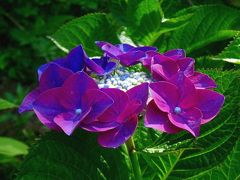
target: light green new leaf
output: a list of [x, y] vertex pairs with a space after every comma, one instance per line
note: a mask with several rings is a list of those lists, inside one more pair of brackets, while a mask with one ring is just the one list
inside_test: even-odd
[[17, 140], [11, 138], [5, 137], [0, 137], [0, 155], [8, 156], [9, 157], [13, 157], [19, 155], [26, 155], [28, 152], [28, 146], [25, 144]]
[[51, 132], [43, 137], [31, 150], [21, 168], [17, 179], [33, 179], [37, 180], [48, 179], [65, 179], [69, 180], [84, 179], [118, 179], [123, 180], [130, 179], [132, 176], [129, 161], [126, 160], [126, 155], [125, 151], [121, 148], [117, 149], [110, 149], [104, 148], [99, 146], [96, 140], [95, 134], [84, 132], [80, 130], [77, 131], [70, 137], [62, 133]]
[[64, 25], [50, 37], [56, 45], [65, 51], [68, 51], [81, 43], [89, 56], [96, 56], [102, 54], [99, 52], [101, 52], [99, 48], [95, 45], [95, 41], [109, 41], [113, 43], [118, 43], [117, 32], [115, 25], [112, 23], [110, 23], [110, 21], [106, 14], [100, 13], [96, 13], [94, 14], [90, 14], [80, 17], [69, 22]]
[[185, 49], [189, 53], [196, 50], [208, 45], [211, 43], [224, 40], [229, 39], [235, 36], [239, 32], [240, 28], [239, 24], [240, 20], [240, 11], [232, 8], [221, 5], [205, 5], [203, 6], [198, 6], [183, 10], [177, 13], [178, 17], [179, 16], [190, 12], [189, 11], [193, 12], [193, 16], [189, 20], [189, 21], [185, 26], [178, 30], [171, 33], [169, 37], [168, 45], [165, 49], [181, 48]]
[[6, 109], [15, 108], [18, 106], [6, 100], [0, 98], [0, 110]]

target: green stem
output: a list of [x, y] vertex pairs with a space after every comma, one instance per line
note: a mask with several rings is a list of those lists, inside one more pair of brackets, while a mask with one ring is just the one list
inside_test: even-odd
[[132, 137], [125, 143], [127, 148], [130, 159], [132, 166], [133, 171], [135, 179], [138, 180], [142, 180], [141, 170], [140, 167], [138, 159], [138, 156], [136, 151], [134, 142]]

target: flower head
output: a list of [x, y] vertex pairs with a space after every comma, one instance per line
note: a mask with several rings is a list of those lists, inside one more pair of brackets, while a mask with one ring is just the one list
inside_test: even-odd
[[182, 83], [181, 87], [174, 84], [170, 82], [163, 81], [150, 84], [150, 92], [153, 98], [148, 105], [145, 120], [145, 126], [169, 133], [174, 133], [178, 132], [182, 130], [186, 130], [190, 132], [193, 136], [198, 136], [200, 131], [200, 126], [213, 119], [218, 113], [224, 101], [224, 96], [218, 93], [211, 90], [203, 89], [196, 89], [189, 79], [183, 76], [184, 79], [180, 82]]
[[49, 128], [58, 130], [60, 129], [64, 131], [68, 135], [72, 134], [75, 128], [79, 126], [80, 122], [85, 120], [91, 122], [104, 112], [114, 101], [105, 93], [99, 90], [97, 85], [93, 79], [83, 72], [79, 72], [70, 76], [64, 83], [61, 87], [50, 89], [39, 95], [33, 104], [33, 109], [36, 114], [41, 122]]
[[[216, 82], [207, 75], [194, 70], [194, 59], [187, 57], [184, 50], [180, 49], [171, 50], [162, 54], [157, 52], [157, 48], [148, 46], [136, 47], [126, 44], [113, 45], [107, 42], [99, 41], [95, 43], [105, 52], [102, 57], [88, 57], [81, 45], [72, 49], [66, 57], [60, 58], [39, 67], [38, 71], [39, 81], [39, 86], [25, 97], [19, 109], [19, 112], [33, 110], [41, 122], [50, 129], [61, 131], [70, 136], [76, 128], [81, 128], [90, 132], [98, 133], [98, 141], [101, 146], [106, 147], [117, 148], [130, 138], [133, 134], [137, 126], [139, 116], [146, 107], [145, 122], [145, 126], [169, 133], [176, 133], [183, 130], [190, 132], [195, 137], [199, 135], [200, 131], [200, 126], [212, 120], [219, 112], [224, 100], [224, 96], [210, 89], [216, 87]], [[130, 66], [140, 63], [150, 71], [150, 75], [145, 72], [128, 71], [124, 66]]]

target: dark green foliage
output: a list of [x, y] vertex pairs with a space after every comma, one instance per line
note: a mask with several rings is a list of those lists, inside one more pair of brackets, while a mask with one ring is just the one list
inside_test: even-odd
[[25, 179], [23, 180], [32, 179], [60, 179], [64, 180], [66, 179], [70, 180], [81, 179], [119, 179], [123, 180], [130, 179], [132, 175], [130, 172], [130, 168], [128, 160], [126, 157], [127, 155], [123, 148], [115, 149], [105, 149], [97, 145], [96, 136], [92, 134], [84, 132], [79, 130], [73, 136], [69, 137], [61, 133], [49, 133], [41, 139], [31, 151], [22, 166], [21, 171], [17, 179]]

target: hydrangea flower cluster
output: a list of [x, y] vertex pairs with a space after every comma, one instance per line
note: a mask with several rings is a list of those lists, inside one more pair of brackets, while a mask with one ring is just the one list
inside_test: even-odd
[[[187, 57], [183, 49], [179, 49], [167, 51], [163, 54], [157, 52], [157, 48], [148, 46], [136, 47], [126, 44], [113, 45], [107, 42], [95, 42], [104, 52], [102, 57], [89, 58], [81, 45], [80, 45], [71, 50], [66, 57], [60, 58], [52, 61], [39, 67], [38, 72], [39, 85], [25, 97], [19, 109], [20, 113], [27, 111], [34, 111], [39, 120], [47, 127], [54, 130], [63, 132], [70, 136], [76, 128], [81, 128], [87, 131], [98, 133], [98, 141], [101, 146], [114, 148], [118, 147], [130, 138], [133, 134], [137, 126], [139, 114], [144, 114], [144, 122], [145, 126], [167, 133], [176, 133], [185, 130], [189, 132], [194, 136], [199, 136], [201, 125], [206, 123], [213, 119], [219, 112], [224, 102], [224, 96], [211, 89], [216, 88], [216, 83], [207, 75], [194, 71], [194, 59]], [[127, 71], [126, 68], [137, 64], [140, 64], [150, 71], [148, 73]]]

